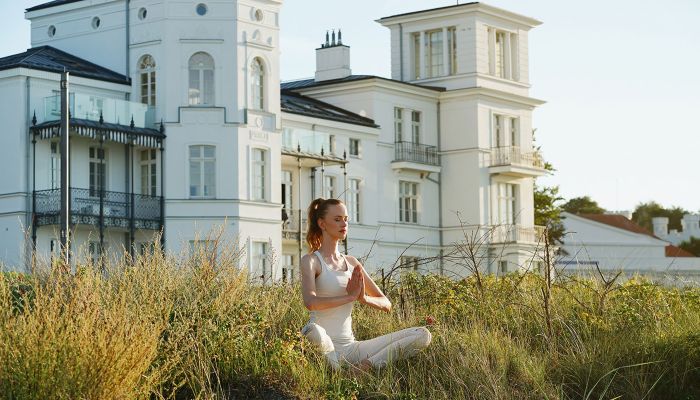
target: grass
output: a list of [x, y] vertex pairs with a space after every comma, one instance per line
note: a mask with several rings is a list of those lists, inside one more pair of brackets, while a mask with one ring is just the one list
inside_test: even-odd
[[298, 334], [308, 317], [297, 285], [252, 285], [239, 267], [240, 253], [221, 251], [215, 259], [201, 252], [191, 258], [167, 256], [159, 252], [132, 260], [115, 260], [103, 266], [79, 265], [75, 274], [66, 274], [48, 266], [33, 275], [0, 273], [0, 398], [13, 399], [223, 399], [227, 398], [430, 399], [700, 399], [700, 288], [673, 288], [657, 286], [641, 278], [621, 283], [560, 277], [551, 282], [536, 274], [514, 275], [503, 277], [482, 276], [458, 281], [436, 276], [403, 275], [389, 294], [396, 307], [390, 315], [357, 306], [353, 318], [358, 339], [369, 338], [409, 326], [423, 325], [427, 314], [435, 318], [431, 348], [412, 359], [366, 375], [332, 372], [317, 352]]

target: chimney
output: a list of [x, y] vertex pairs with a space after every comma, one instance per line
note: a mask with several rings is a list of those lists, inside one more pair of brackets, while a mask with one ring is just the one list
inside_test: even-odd
[[668, 225], [669, 219], [666, 217], [652, 217], [653, 231], [654, 235], [660, 238], [664, 238], [668, 236]]
[[315, 82], [344, 78], [351, 75], [350, 62], [350, 47], [342, 44], [342, 32], [338, 30], [336, 40], [336, 33], [334, 29], [329, 37], [329, 32], [326, 32], [325, 41], [320, 48], [316, 48], [316, 67]]
[[681, 224], [682, 224], [683, 232], [692, 236], [700, 237], [700, 215], [696, 214], [685, 214], [682, 219]]

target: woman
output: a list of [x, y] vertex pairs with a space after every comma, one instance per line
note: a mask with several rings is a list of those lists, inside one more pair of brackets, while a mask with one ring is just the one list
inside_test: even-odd
[[345, 362], [365, 370], [373, 367], [381, 368], [391, 361], [404, 357], [409, 357], [428, 346], [431, 341], [431, 333], [424, 327], [406, 329], [365, 341], [356, 341], [353, 334], [351, 314], [354, 302], [358, 302], [387, 312], [391, 311], [391, 303], [367, 273], [357, 259], [351, 256], [342, 255], [338, 250], [338, 243], [347, 237], [348, 219], [346, 206], [339, 200], [318, 198], [312, 202], [308, 210], [308, 230], [306, 239], [311, 252], [303, 257], [300, 264], [302, 293], [305, 306], [310, 310], [310, 322], [301, 330], [303, 334], [322, 351], [333, 368], [338, 370]]

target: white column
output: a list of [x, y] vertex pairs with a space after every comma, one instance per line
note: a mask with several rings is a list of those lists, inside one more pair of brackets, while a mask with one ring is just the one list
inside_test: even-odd
[[427, 76], [426, 72], [425, 53], [425, 32], [421, 31], [420, 34], [419, 44], [420, 44], [419, 56], [420, 66], [420, 77], [424, 80]]
[[450, 60], [448, 52], [449, 48], [448, 47], [448, 31], [445, 26], [442, 30], [442, 38], [443, 60], [443, 75], [446, 76], [450, 75], [450, 65], [449, 60]]
[[512, 65], [511, 42], [511, 33], [505, 33], [505, 47], [504, 51], [505, 73], [505, 79], [512, 79]]
[[512, 69], [512, 79], [518, 81], [520, 80], [520, 65], [518, 52], [519, 50], [518, 41], [518, 37], [517, 33], [513, 33], [515, 34], [508, 35], [511, 36], [511, 51], [512, 59], [511, 57], [512, 63], [511, 61]]
[[496, 34], [495, 29], [494, 28], [488, 28], [488, 47], [489, 69], [489, 75], [496, 75], [495, 66], [496, 65], [495, 58]]

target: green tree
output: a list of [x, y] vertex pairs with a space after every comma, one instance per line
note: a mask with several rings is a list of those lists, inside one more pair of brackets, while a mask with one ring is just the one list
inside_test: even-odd
[[683, 215], [687, 214], [688, 212], [680, 207], [672, 207], [668, 209], [653, 201], [645, 203], [639, 203], [636, 207], [632, 218], [634, 222], [650, 231], [653, 231], [652, 217], [665, 217], [669, 218], [669, 229], [681, 230], [682, 228], [681, 222]]
[[679, 247], [695, 255], [696, 256], [700, 257], [700, 238], [691, 237], [688, 241], [684, 241], [680, 243], [678, 247]]
[[574, 214], [601, 214], [605, 213], [605, 209], [599, 206], [597, 202], [593, 200], [588, 196], [582, 196], [580, 197], [576, 197], [569, 200], [560, 207], [565, 211]]
[[562, 221], [561, 208], [558, 204], [563, 198], [558, 195], [559, 187], [555, 186], [550, 187], [535, 185], [534, 192], [535, 220], [536, 225], [544, 226], [548, 228], [549, 238], [551, 244], [562, 243], [562, 238], [564, 234], [564, 227]]

